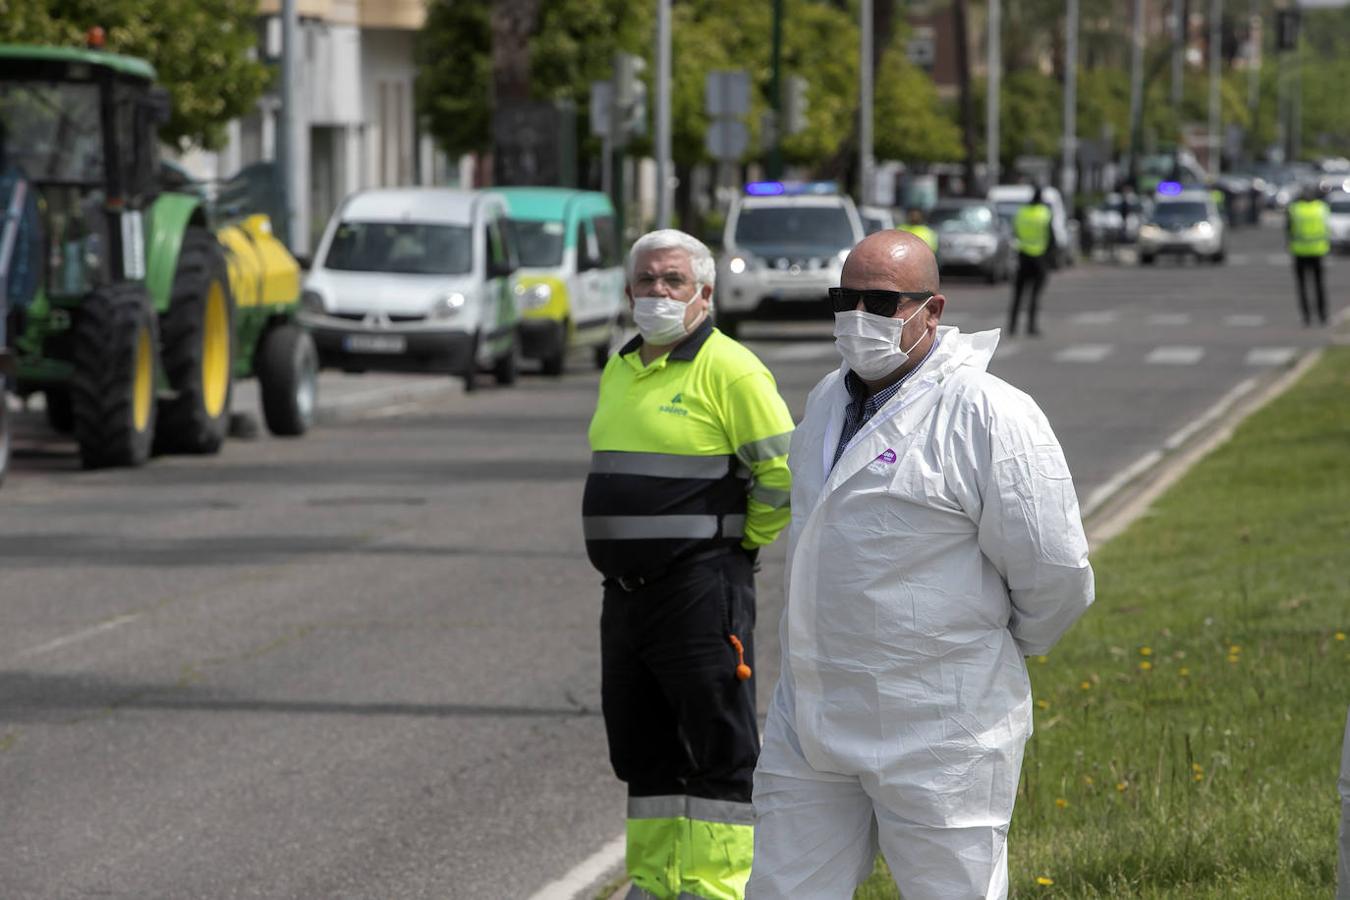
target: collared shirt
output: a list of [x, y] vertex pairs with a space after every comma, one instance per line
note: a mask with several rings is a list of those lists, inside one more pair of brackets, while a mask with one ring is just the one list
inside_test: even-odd
[[851, 399], [846, 407], [844, 421], [839, 441], [831, 465], [831, 470], [836, 465], [850, 443], [862, 428], [900, 389], [909, 378], [922, 367], [938, 344], [935, 339], [928, 352], [920, 363], [896, 383], [869, 395], [869, 389], [859, 376], [851, 370], [847, 372], [844, 382]]

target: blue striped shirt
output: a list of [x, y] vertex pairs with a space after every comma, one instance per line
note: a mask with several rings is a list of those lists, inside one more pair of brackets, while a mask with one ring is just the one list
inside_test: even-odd
[[839, 440], [830, 469], [836, 465], [851, 441], [868, 421], [897, 393], [910, 376], [920, 369], [939, 343], [936, 339], [921, 362], [898, 382], [870, 395], [867, 385], [851, 370], [845, 375], [845, 385], [851, 399], [846, 407], [844, 421]]

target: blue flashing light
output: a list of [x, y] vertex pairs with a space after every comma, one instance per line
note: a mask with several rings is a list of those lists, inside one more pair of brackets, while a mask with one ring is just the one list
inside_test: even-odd
[[1164, 196], [1174, 196], [1179, 195], [1182, 191], [1182, 187], [1180, 183], [1172, 181], [1163, 181], [1158, 184], [1157, 189], [1157, 193]]
[[748, 195], [755, 196], [774, 196], [784, 194], [787, 190], [783, 183], [775, 181], [767, 181], [765, 182], [750, 182], [745, 185], [745, 191]]

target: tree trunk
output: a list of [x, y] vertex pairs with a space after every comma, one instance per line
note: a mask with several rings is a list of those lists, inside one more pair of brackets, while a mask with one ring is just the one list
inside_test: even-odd
[[975, 116], [970, 82], [971, 78], [967, 7], [966, 0], [954, 0], [952, 7], [954, 21], [956, 61], [958, 80], [960, 114], [964, 154], [963, 169], [963, 192], [965, 196], [973, 196], [975, 192]]
[[497, 104], [527, 101], [531, 99], [529, 41], [536, 28], [541, 0], [493, 0], [491, 18], [493, 86], [493, 104]]

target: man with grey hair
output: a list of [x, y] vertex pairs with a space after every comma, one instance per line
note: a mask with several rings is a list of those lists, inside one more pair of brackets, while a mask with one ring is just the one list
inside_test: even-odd
[[588, 432], [593, 458], [582, 501], [587, 555], [605, 579], [601, 623], [603, 711], [613, 769], [628, 786], [627, 866], [635, 897], [741, 898], [750, 869], [753, 846], [751, 783], [759, 748], [753, 675], [754, 571], [758, 549], [774, 540], [788, 521], [790, 484], [786, 455], [794, 423], [768, 369], [751, 352], [713, 327], [709, 314], [716, 268], [706, 246], [678, 230], [660, 230], [639, 238], [629, 255], [627, 293], [639, 334], [610, 359], [601, 378], [597, 407]]

